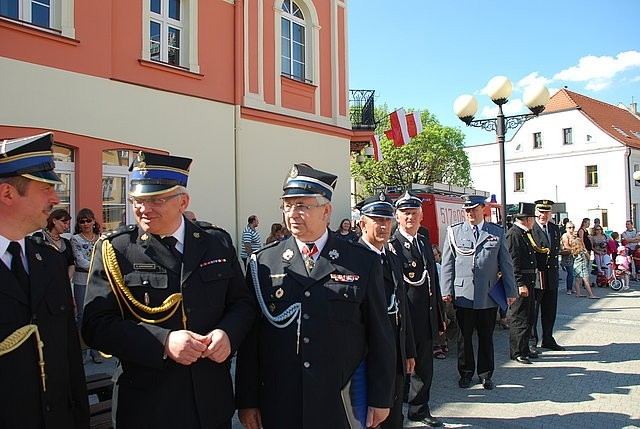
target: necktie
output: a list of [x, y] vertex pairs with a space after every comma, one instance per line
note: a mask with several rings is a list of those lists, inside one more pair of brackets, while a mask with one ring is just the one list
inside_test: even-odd
[[422, 253], [422, 252], [421, 248], [420, 243], [417, 236], [413, 238], [413, 244], [416, 248], [421, 255]]
[[478, 226], [476, 225], [474, 225], [473, 228], [473, 234], [476, 241], [478, 240], [479, 234]]
[[318, 253], [318, 250], [315, 243], [306, 243], [306, 245], [302, 247], [302, 252], [306, 268], [310, 274], [315, 265], [314, 255]]
[[19, 243], [15, 241], [11, 241], [9, 245], [7, 251], [12, 255], [11, 268], [10, 266], [12, 272], [22, 287], [26, 292], [29, 297], [29, 277], [24, 267], [23, 262], [21, 255], [21, 247]]
[[179, 260], [182, 260], [182, 254], [177, 250], [176, 246], [177, 240], [174, 236], [168, 236], [161, 239], [161, 240], [169, 249], [175, 258]]

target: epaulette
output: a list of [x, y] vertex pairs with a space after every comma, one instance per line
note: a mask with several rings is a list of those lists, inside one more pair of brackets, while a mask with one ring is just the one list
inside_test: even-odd
[[134, 224], [129, 224], [131, 225], [127, 225], [121, 226], [113, 230], [106, 231], [101, 234], [100, 239], [104, 240], [105, 239], [111, 239], [119, 235], [132, 232], [136, 230], [138, 225]]
[[450, 226], [451, 228], [459, 226], [463, 224], [465, 222], [459, 222], [457, 223], [451, 224]]
[[216, 230], [227, 233], [227, 231], [220, 227], [216, 225], [209, 222], [200, 220], [195, 220], [197, 221], [192, 221], [193, 223], [202, 229], [207, 230]]

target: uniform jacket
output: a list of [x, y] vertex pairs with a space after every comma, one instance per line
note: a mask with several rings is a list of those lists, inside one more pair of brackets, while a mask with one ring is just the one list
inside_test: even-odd
[[532, 230], [533, 237], [537, 245], [541, 247], [546, 247], [550, 249], [549, 255], [536, 252], [537, 264], [537, 269], [547, 275], [543, 276], [546, 280], [545, 289], [554, 290], [558, 288], [559, 279], [558, 260], [558, 256], [560, 249], [560, 235], [558, 226], [551, 222], [546, 223], [550, 234], [551, 242], [538, 223], [536, 222]]
[[[238, 408], [260, 408], [264, 429], [349, 429], [346, 404], [350, 395], [340, 391], [348, 387], [359, 363], [366, 358], [367, 372], [366, 380], [367, 402], [369, 406], [387, 408], [391, 406], [395, 376], [396, 352], [394, 337], [386, 310], [382, 272], [379, 256], [357, 244], [340, 240], [329, 234], [328, 240], [321, 252], [312, 271], [308, 274], [294, 237], [272, 244], [256, 253], [257, 263], [251, 262], [247, 277], [248, 282], [264, 303], [263, 309], [251, 335], [243, 345], [238, 355], [236, 379], [237, 384]], [[288, 326], [281, 328], [273, 326], [262, 312], [278, 316], [298, 302], [301, 311], [280, 322], [292, 321]], [[257, 274], [251, 270], [252, 264], [257, 265]], [[300, 335], [296, 334], [300, 320]]]
[[37, 324], [43, 344], [46, 379], [46, 393], [42, 389], [35, 334], [30, 337], [16, 349], [0, 357], [0, 428], [52, 429], [65, 428], [89, 428], [89, 417], [85, 378], [81, 357], [79, 338], [75, 321], [67, 265], [63, 255], [49, 246], [40, 238], [26, 237], [25, 247], [29, 270], [31, 303], [23, 289], [7, 266], [0, 261], [0, 342], [22, 326], [32, 323]]
[[418, 281], [422, 277], [425, 266], [429, 275], [421, 286], [415, 286], [405, 283], [411, 316], [415, 342], [419, 343], [424, 340], [436, 338], [439, 332], [444, 331], [443, 316], [444, 312], [438, 274], [435, 264], [435, 259], [432, 248], [428, 239], [420, 234], [417, 235], [423, 254], [403, 236], [398, 229], [391, 238], [390, 243], [401, 261], [403, 274], [411, 281]]
[[[385, 253], [390, 266], [390, 270], [383, 269], [383, 274], [385, 294], [385, 302], [389, 312], [389, 305], [391, 301], [391, 297], [395, 292], [398, 309], [396, 320], [396, 314], [389, 314], [389, 318], [395, 335], [398, 354], [397, 355], [397, 364], [398, 368], [403, 368], [403, 374], [406, 369], [406, 358], [416, 358], [416, 353], [414, 339], [414, 335], [412, 326], [406, 289], [402, 273], [402, 263], [388, 242], [385, 246]], [[360, 238], [359, 243], [368, 249], [368, 245]]]
[[[110, 241], [115, 250], [117, 261], [127, 287], [139, 302], [156, 308], [171, 294], [180, 292], [180, 262], [156, 236], [143, 232], [137, 225], [129, 225], [103, 237], [96, 244], [89, 276], [82, 332], [85, 340], [90, 347], [112, 354], [120, 359], [123, 371], [117, 382], [118, 399], [116, 420], [119, 428], [140, 428], [211, 427], [229, 420], [234, 412], [232, 385], [229, 360], [218, 364], [208, 359], [201, 359], [188, 367], [164, 358], [164, 341], [171, 331], [183, 329], [181, 307], [168, 320], [155, 324], [142, 321], [135, 317], [125, 304], [120, 307], [106, 276], [102, 246], [105, 240]], [[224, 329], [230, 340], [233, 354], [248, 331], [255, 317], [255, 306], [246, 285], [233, 247], [229, 245], [228, 234], [221, 230], [206, 232], [191, 222], [185, 221], [185, 231], [182, 279], [183, 304], [188, 330], [204, 335], [215, 329]], [[145, 318], [161, 318], [136, 310]]]
[[471, 253], [465, 256], [454, 249], [450, 242], [449, 233], [443, 247], [441, 288], [443, 296], [451, 295], [454, 299], [454, 304], [459, 307], [478, 309], [483, 309], [497, 307], [497, 303], [489, 296], [489, 290], [498, 280], [498, 273], [501, 272], [507, 298], [518, 298], [517, 290], [514, 277], [512, 259], [505, 245], [502, 228], [495, 224], [485, 221], [476, 242], [471, 225], [467, 222], [450, 225], [451, 232], [456, 246], [464, 253]]
[[517, 286], [524, 285], [533, 289], [535, 282], [535, 273], [537, 261], [536, 258], [536, 253], [526, 235], [525, 231], [516, 225], [513, 225], [505, 235], [506, 244], [513, 261], [513, 270]]

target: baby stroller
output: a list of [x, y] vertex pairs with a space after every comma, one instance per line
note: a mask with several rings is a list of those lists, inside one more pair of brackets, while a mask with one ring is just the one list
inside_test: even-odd
[[[611, 290], [616, 291], [621, 290], [623, 286], [623, 282], [618, 277], [623, 274], [623, 270], [618, 269], [614, 262], [612, 260], [609, 264], [611, 269], [607, 270], [611, 273], [608, 277], [604, 276], [603, 277], [602, 281], [609, 286]], [[598, 275], [597, 282], [600, 286], [601, 276]]]

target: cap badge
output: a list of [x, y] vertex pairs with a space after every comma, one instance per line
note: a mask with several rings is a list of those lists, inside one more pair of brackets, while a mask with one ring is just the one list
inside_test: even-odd
[[334, 249], [331, 249], [333, 250], [329, 251], [328, 255], [331, 260], [335, 260], [340, 256], [338, 250]]
[[279, 299], [283, 297], [284, 295], [284, 290], [282, 288], [278, 288], [275, 293], [275, 297]]
[[385, 201], [385, 197], [384, 193], [381, 193], [379, 196], [379, 200], [381, 201]]
[[294, 178], [298, 176], [298, 170], [296, 166], [294, 165], [291, 170], [289, 174], [290, 179], [291, 178]]
[[293, 258], [294, 254], [294, 252], [290, 249], [288, 249], [283, 252], [282, 257], [285, 261], [289, 261]]

